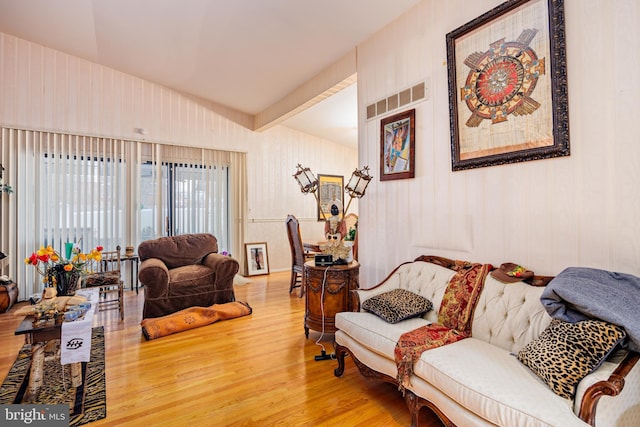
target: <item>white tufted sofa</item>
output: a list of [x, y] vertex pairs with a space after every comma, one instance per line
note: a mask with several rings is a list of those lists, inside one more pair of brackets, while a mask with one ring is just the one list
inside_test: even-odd
[[[474, 312], [472, 337], [424, 352], [415, 366], [405, 398], [412, 414], [412, 425], [419, 425], [419, 411], [426, 406], [431, 408], [447, 426], [553, 426], [564, 427], [594, 425], [600, 427], [640, 426], [640, 364], [633, 368], [638, 356], [634, 353], [619, 352], [581, 381], [574, 401], [558, 396], [513, 355], [543, 331], [551, 321], [539, 300], [543, 287], [534, 287], [522, 282], [505, 284], [488, 275]], [[341, 376], [344, 371], [345, 355], [350, 354], [363, 375], [395, 383], [397, 369], [394, 360], [394, 348], [401, 334], [437, 320], [438, 314], [436, 308], [421, 318], [412, 318], [393, 325], [366, 311], [337, 313], [335, 341], [338, 366], [334, 375]], [[396, 288], [402, 288], [422, 295], [432, 301], [435, 308], [439, 307], [448, 282], [456, 272], [432, 262], [435, 257], [422, 257], [415, 261], [400, 265], [381, 283], [372, 289], [355, 291], [360, 302], [375, 295]]]

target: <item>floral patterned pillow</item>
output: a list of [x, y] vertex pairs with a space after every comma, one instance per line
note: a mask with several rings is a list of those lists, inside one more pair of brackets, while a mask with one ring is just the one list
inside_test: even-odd
[[419, 295], [404, 289], [394, 289], [394, 290], [383, 293], [370, 298], [364, 301], [362, 305], [363, 309], [377, 315], [384, 320], [390, 323], [397, 323], [403, 320], [420, 316], [431, 310], [433, 306], [431, 301]]

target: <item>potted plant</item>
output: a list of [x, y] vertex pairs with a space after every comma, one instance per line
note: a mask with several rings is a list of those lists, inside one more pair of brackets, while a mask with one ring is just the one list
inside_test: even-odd
[[3, 174], [4, 168], [0, 162], [0, 193], [7, 193], [9, 194], [13, 192], [13, 190], [11, 186], [3, 182]]

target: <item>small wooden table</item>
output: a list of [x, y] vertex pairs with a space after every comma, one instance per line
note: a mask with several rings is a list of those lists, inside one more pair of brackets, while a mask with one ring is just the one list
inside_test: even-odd
[[351, 292], [359, 287], [359, 263], [354, 261], [346, 265], [324, 266], [315, 266], [314, 260], [304, 263], [303, 285], [305, 289], [305, 311], [304, 328], [306, 337], [308, 338], [310, 329], [331, 334], [336, 331], [335, 322], [335, 315], [339, 312], [349, 311], [353, 310]]
[[[135, 280], [135, 285], [136, 295], [139, 291], [138, 268], [139, 270], [139, 257], [137, 254], [133, 254], [129, 255], [125, 254], [120, 256], [120, 262], [130, 262], [130, 290], [134, 290], [134, 282]], [[115, 259], [105, 260], [103, 258], [102, 262], [106, 264], [108, 262], [112, 262], [116, 261]], [[135, 274], [134, 271], [134, 266], [135, 268]]]
[[[127, 255], [126, 254], [120, 258], [122, 261], [130, 263], [130, 289], [133, 290], [133, 284], [135, 279], [135, 286], [136, 294], [138, 294], [139, 286], [138, 274], [139, 262], [139, 256], [135, 254]], [[134, 273], [134, 265], [135, 267], [135, 276]]]
[[[15, 335], [25, 335], [25, 342], [31, 345], [31, 359], [29, 381], [27, 392], [27, 397], [36, 397], [43, 382], [44, 376], [43, 368], [44, 370], [45, 347], [47, 342], [61, 338], [61, 327], [63, 320], [63, 315], [51, 320], [42, 325], [34, 326], [34, 316], [26, 316], [15, 331]], [[82, 364], [83, 362], [71, 363], [72, 386], [79, 387], [82, 383]]]
[[[31, 315], [24, 318], [15, 331], [15, 335], [25, 335], [25, 342], [31, 345], [31, 362], [29, 370], [29, 379], [26, 398], [30, 400], [37, 396], [44, 379], [44, 373], [45, 349], [47, 342], [51, 342], [54, 340], [60, 340], [63, 334], [62, 327], [64, 319], [64, 315], [62, 314], [57, 317], [41, 324], [34, 322], [35, 317]], [[84, 314], [84, 318], [76, 320], [76, 325], [83, 327], [92, 328], [94, 319], [95, 308], [99, 297], [98, 289], [81, 289], [76, 291], [76, 295], [85, 297], [92, 305]], [[86, 362], [78, 362], [74, 363], [70, 363], [71, 373], [71, 382], [73, 387], [80, 387], [83, 383], [83, 365], [86, 366]]]

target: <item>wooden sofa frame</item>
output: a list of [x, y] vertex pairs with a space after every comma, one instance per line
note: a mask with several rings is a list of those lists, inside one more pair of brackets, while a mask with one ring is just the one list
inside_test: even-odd
[[[595, 427], [597, 405], [600, 398], [604, 396], [616, 396], [620, 394], [624, 387], [626, 376], [640, 359], [640, 353], [629, 351], [627, 355], [607, 380], [598, 382], [592, 385], [585, 391], [580, 405], [579, 418], [590, 425]], [[339, 344], [335, 344], [335, 352], [338, 366], [334, 371], [335, 377], [340, 377], [344, 374], [346, 356], [350, 355], [361, 374], [368, 379], [388, 382], [398, 386], [398, 382], [396, 379], [372, 369], [360, 361], [351, 353], [349, 349]], [[447, 427], [457, 427], [435, 404], [406, 389], [404, 397], [410, 412], [412, 420], [411, 426], [416, 427], [420, 426], [419, 419], [420, 411], [425, 407], [430, 409], [443, 423]], [[419, 256], [415, 261], [430, 262], [449, 269], [456, 264], [454, 260], [436, 256]], [[552, 280], [553, 276], [534, 276], [529, 283], [535, 286], [544, 286]], [[354, 311], [360, 311], [360, 302], [356, 291], [352, 293]], [[394, 269], [380, 284], [389, 279], [403, 263]]]

